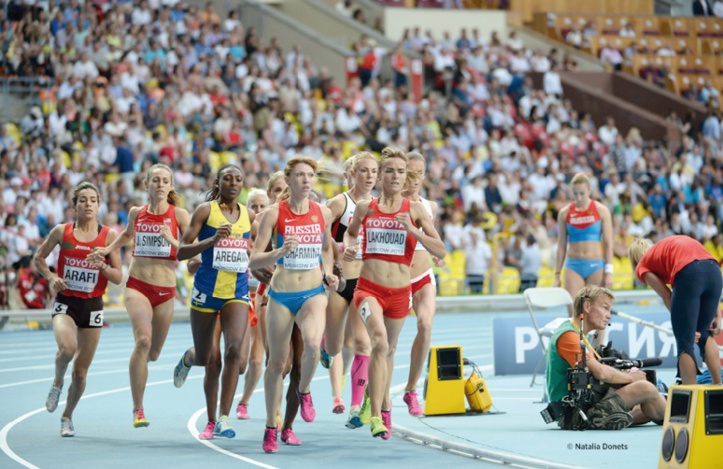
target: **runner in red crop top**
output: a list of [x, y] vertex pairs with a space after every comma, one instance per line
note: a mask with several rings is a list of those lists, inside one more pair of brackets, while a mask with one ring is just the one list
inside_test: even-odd
[[[72, 201], [76, 214], [76, 223], [58, 224], [50, 233], [35, 255], [35, 262], [39, 271], [48, 281], [52, 292], [57, 293], [52, 309], [53, 326], [58, 348], [55, 363], [55, 377], [46, 401], [46, 409], [50, 412], [56, 410], [64, 382], [64, 377], [69, 363], [75, 357], [73, 368], [73, 382], [69, 388], [66, 406], [61, 419], [61, 437], [74, 437], [72, 414], [83, 393], [86, 377], [98, 344], [103, 324], [103, 298], [108, 280], [116, 284], [122, 281], [122, 267], [120, 255], [116, 250], [107, 257], [90, 260], [85, 258], [95, 248], [104, 247], [114, 241], [118, 236], [116, 232], [98, 223], [97, 218], [100, 195], [98, 189], [90, 183], [85, 182], [78, 185], [73, 192]], [[46, 259], [56, 246], [60, 246], [57, 275], [49, 270]]]
[[371, 430], [373, 436], [389, 437], [391, 433], [391, 402], [389, 398], [389, 390], [394, 357], [388, 352], [395, 347], [405, 319], [411, 308], [410, 265], [417, 240], [434, 256], [442, 258], [447, 252], [423, 205], [419, 202], [411, 202], [401, 195], [406, 181], [418, 178], [417, 173], [407, 173], [407, 157], [402, 151], [388, 147], [383, 150], [379, 163], [382, 192], [378, 199], [358, 203], [344, 238], [344, 256], [347, 261], [354, 259], [358, 250], [357, 239], [360, 228], [364, 225], [363, 263], [353, 300], [366, 326], [372, 342], [372, 352], [369, 369], [369, 391], [372, 413]]
[[158, 360], [172, 320], [176, 290], [176, 251], [180, 243], [180, 235], [187, 230], [191, 217], [186, 210], [177, 206], [178, 198], [173, 188], [173, 173], [167, 165], [156, 164], [149, 169], [145, 179], [150, 203], [143, 207], [135, 207], [130, 210], [128, 224], [123, 232], [111, 245], [103, 249], [96, 248], [89, 258], [97, 260], [133, 241], [133, 255], [123, 298], [133, 327], [135, 346], [129, 364], [134, 417], [133, 424], [136, 428], [150, 425], [143, 412], [143, 398], [148, 369], [148, 362]]

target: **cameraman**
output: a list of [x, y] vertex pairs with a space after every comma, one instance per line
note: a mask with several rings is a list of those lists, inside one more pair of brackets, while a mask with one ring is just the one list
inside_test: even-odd
[[645, 373], [634, 368], [627, 372], [599, 363], [597, 354], [586, 336], [592, 331], [604, 331], [610, 319], [614, 297], [611, 291], [605, 288], [589, 285], [579, 291], [574, 300], [574, 317], [562, 323], [554, 333], [551, 338], [547, 355], [547, 368], [546, 375], [548, 392], [551, 402], [560, 402], [568, 393], [568, 368], [581, 367], [580, 325], [582, 321], [587, 366], [591, 375], [596, 379], [587, 401], [577, 403], [573, 412], [567, 412], [568, 418], [563, 418], [558, 425], [564, 429], [585, 429], [585, 424], [577, 409], [586, 413], [589, 429], [612, 430], [620, 430], [632, 424], [642, 424], [651, 420], [661, 425], [664, 419], [666, 401], [654, 385], [647, 381]]

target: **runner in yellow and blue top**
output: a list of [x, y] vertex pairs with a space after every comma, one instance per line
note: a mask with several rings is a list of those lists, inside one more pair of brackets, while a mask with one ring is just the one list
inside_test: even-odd
[[[248, 251], [254, 214], [236, 201], [243, 186], [243, 171], [235, 165], [225, 165], [220, 168], [206, 201], [194, 211], [189, 228], [184, 236], [178, 252], [179, 261], [201, 254], [201, 265], [196, 273], [191, 300], [191, 326], [195, 345], [184, 354], [174, 372], [174, 384], [178, 387], [185, 379], [191, 365], [206, 366], [206, 375], [204, 385], [208, 417], [208, 423], [199, 436], [202, 440], [216, 437], [235, 438], [235, 432], [227, 423], [238, 381], [242, 344], [248, 325], [249, 303], [248, 270]], [[217, 318], [220, 319], [225, 348], [222, 355], [214, 337]], [[217, 422], [218, 381], [221, 370], [218, 366], [223, 355], [223, 370], [219, 417]]]

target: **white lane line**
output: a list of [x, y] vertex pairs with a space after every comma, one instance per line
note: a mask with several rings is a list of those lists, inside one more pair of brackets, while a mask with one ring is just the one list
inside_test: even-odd
[[[40, 355], [38, 349], [33, 349], [33, 355], [29, 357], [25, 351], [22, 357], [4, 358], [0, 358], [0, 363], [24, 361], [28, 360], [39, 361], [55, 360], [55, 355], [58, 349], [57, 346], [47, 349], [47, 353]], [[93, 357], [103, 356], [122, 355], [129, 357], [129, 349], [132, 353], [132, 343], [130, 347], [126, 343], [126, 346], [122, 348], [111, 348], [107, 347], [102, 350], [97, 350]], [[163, 352], [173, 353], [177, 353], [179, 356], [189, 348], [188, 346], [175, 347], [166, 345], [164, 345]], [[28, 367], [23, 367], [23, 369], [28, 369]]]
[[[225, 455], [260, 467], [278, 469], [273, 466], [270, 466], [265, 464], [228, 451], [212, 443], [211, 440], [203, 440], [199, 438], [199, 434], [197, 428], [198, 420], [205, 411], [206, 413], [206, 407], [203, 407], [195, 412], [189, 419], [187, 423], [187, 429], [194, 439], [205, 446], [213, 450]], [[312, 378], [312, 381], [328, 380], [330, 375], [326, 374], [323, 376]], [[411, 364], [406, 364], [404, 365], [398, 365], [393, 368], [398, 369], [408, 368]], [[264, 388], [258, 388], [252, 393], [255, 394], [264, 391]], [[242, 396], [242, 392], [234, 396], [234, 401]], [[285, 380], [284, 387], [288, 386], [288, 380]]]
[[[46, 411], [45, 406], [22, 415], [4, 426], [0, 431], [0, 449], [9, 457], [24, 467], [34, 469], [41, 469], [16, 454], [10, 447], [7, 440], [8, 435], [13, 427], [36, 414]], [[81, 400], [89, 399], [127, 391], [131, 389], [127, 385], [126, 387], [118, 388], [100, 392], [83, 396]], [[159, 385], [172, 383], [173, 379], [147, 383], [146, 387], [150, 387]], [[187, 379], [197, 379], [201, 376], [196, 377], [190, 377]], [[62, 401], [59, 406], [65, 405], [66, 401]]]

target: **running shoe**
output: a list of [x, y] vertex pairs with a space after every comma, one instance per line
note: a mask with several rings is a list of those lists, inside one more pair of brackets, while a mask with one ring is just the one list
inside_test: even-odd
[[373, 437], [380, 437], [384, 438], [387, 435], [388, 431], [383, 422], [382, 417], [371, 417], [370, 422], [371, 432]]
[[332, 412], [335, 414], [341, 414], [345, 411], [345, 407], [342, 399], [340, 398], [335, 397], [333, 401], [333, 407]]
[[391, 410], [386, 411], [382, 409], [381, 414], [381, 418], [384, 425], [387, 429], [387, 433], [381, 436], [382, 439], [387, 440], [390, 438], [392, 431]]
[[250, 418], [247, 407], [249, 407], [245, 404], [239, 403], [237, 407], [237, 419], [245, 420]]
[[303, 441], [296, 437], [291, 428], [288, 428], [281, 431], [281, 440], [286, 444], [292, 446], [300, 446]]
[[133, 411], [133, 426], [136, 428], [147, 427], [150, 425], [149, 421], [145, 417], [143, 409], [138, 409]]
[[310, 393], [302, 394], [297, 391], [298, 396], [300, 405], [300, 412], [303, 419], [307, 422], [313, 422], [315, 418], [316, 414]]
[[329, 369], [333, 361], [333, 357], [329, 355], [322, 345], [320, 349], [320, 362], [323, 367], [327, 369]]
[[362, 427], [363, 425], [360, 418], [360, 414], [359, 410], [350, 410], [349, 416], [345, 426], [350, 429], [354, 429]]
[[277, 429], [273, 427], [266, 427], [264, 434], [262, 447], [265, 453], [274, 453], [278, 451], [278, 440]]
[[213, 422], [209, 421], [202, 432], [199, 435], [199, 439], [205, 440], [209, 440], [214, 438], [214, 431], [216, 427], [216, 422]]
[[422, 416], [423, 412], [421, 407], [418, 401], [418, 396], [415, 391], [405, 392], [403, 397], [403, 401], [407, 404], [408, 408], [409, 414], [415, 416]]
[[185, 382], [191, 367], [185, 364], [185, 359], [188, 349], [182, 356], [174, 370], [173, 376], [174, 386], [178, 388], [182, 387]]
[[72, 419], [63, 417], [61, 419], [61, 428], [60, 433], [61, 437], [74, 437], [75, 434]]
[[55, 411], [58, 405], [59, 400], [62, 390], [62, 386], [57, 388], [51, 385], [51, 388], [46, 399], [46, 407], [47, 411], [51, 413]]
[[371, 407], [370, 400], [369, 396], [365, 392], [364, 399], [359, 413], [360, 421], [362, 425], [369, 424], [371, 416]]
[[236, 433], [231, 427], [228, 422], [228, 416], [222, 415], [219, 420], [216, 424], [214, 431], [214, 436], [216, 436], [230, 439], [235, 437]]

